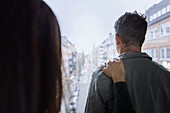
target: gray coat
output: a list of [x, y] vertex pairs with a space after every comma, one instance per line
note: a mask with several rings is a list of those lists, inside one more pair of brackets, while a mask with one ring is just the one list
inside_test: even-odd
[[[122, 54], [121, 53], [120, 57], [123, 61], [125, 68], [125, 73], [127, 86], [129, 91], [132, 102], [134, 109], [137, 113], [170, 113], [170, 72], [162, 66], [152, 61], [152, 58], [147, 55], [146, 53], [136, 52], [126, 52]], [[92, 76], [91, 84], [90, 85], [89, 92], [86, 104], [85, 113], [113, 113], [114, 109], [114, 92], [112, 80], [105, 75], [101, 70], [102, 69], [97, 69]]]

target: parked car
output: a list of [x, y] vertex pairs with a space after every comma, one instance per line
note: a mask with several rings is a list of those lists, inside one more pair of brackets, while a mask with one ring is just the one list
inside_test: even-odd
[[74, 91], [72, 96], [79, 96], [79, 91]]
[[77, 107], [77, 103], [80, 89], [79, 87], [76, 87], [71, 97], [70, 102], [69, 108], [70, 112], [68, 113], [75, 113], [75, 111]]
[[80, 91], [80, 87], [77, 86], [75, 89], [75, 91]]
[[76, 110], [77, 104], [77, 102], [78, 98], [76, 97], [72, 97], [74, 98], [71, 98], [69, 107], [70, 111], [72, 111]]

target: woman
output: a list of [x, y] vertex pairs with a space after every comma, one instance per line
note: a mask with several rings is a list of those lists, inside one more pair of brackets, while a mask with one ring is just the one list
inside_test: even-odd
[[60, 110], [62, 91], [61, 69], [60, 71], [61, 64], [61, 38], [59, 26], [56, 18], [51, 9], [43, 2], [39, 0], [0, 0], [0, 12], [1, 16], [0, 27], [0, 76], [0, 113], [58, 113]]
[[133, 109], [133, 108], [130, 97], [127, 86], [126, 87], [125, 78], [125, 71], [124, 66], [122, 60], [119, 61], [116, 59], [115, 58], [113, 62], [108, 62], [107, 66], [105, 67], [106, 66], [101, 66], [101, 68], [106, 75], [112, 78], [114, 84], [115, 90], [114, 89], [115, 95], [115, 109], [114, 113], [136, 113]]

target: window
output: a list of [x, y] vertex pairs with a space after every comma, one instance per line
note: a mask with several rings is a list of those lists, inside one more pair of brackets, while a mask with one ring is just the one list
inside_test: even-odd
[[160, 49], [160, 56], [161, 60], [170, 60], [170, 47], [164, 47]]
[[153, 19], [156, 19], [157, 17], [156, 12], [153, 16]]
[[166, 33], [170, 33], [170, 27], [167, 27], [166, 29]]
[[170, 48], [167, 48], [167, 58], [170, 58]]
[[157, 14], [158, 17], [161, 16], [161, 11], [158, 11]]
[[155, 37], [157, 37], [157, 30], [155, 30]]
[[153, 38], [153, 32], [151, 30], [151, 38]]
[[147, 30], [146, 36], [146, 40], [151, 40], [157, 38], [157, 27], [154, 27], [154, 28]]
[[69, 59], [72, 59], [73, 56], [71, 55], [69, 55]]
[[155, 56], [154, 53], [154, 49], [152, 49], [151, 51], [151, 55], [154, 59]]
[[157, 49], [155, 48], [151, 48], [153, 49], [148, 49], [142, 50], [142, 51], [147, 53], [149, 56], [153, 58], [153, 60], [157, 60]]
[[161, 58], [164, 58], [164, 48], [162, 48], [161, 51]]
[[160, 30], [160, 37], [166, 36], [170, 35], [170, 21], [167, 22], [160, 25], [160, 27], [159, 32]]
[[150, 16], [150, 21], [154, 20], [153, 19], [153, 16]]
[[160, 28], [160, 35], [163, 35], [163, 29], [161, 25]]
[[68, 60], [69, 58], [70, 57], [66, 54], [63, 54], [62, 57], [63, 60]]
[[168, 5], [167, 8], [167, 12], [170, 12], [170, 5]]
[[162, 11], [162, 15], [166, 13], [166, 8], [163, 8]]

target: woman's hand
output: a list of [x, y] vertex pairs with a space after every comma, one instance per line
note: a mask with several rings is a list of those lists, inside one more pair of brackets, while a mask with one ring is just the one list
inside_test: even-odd
[[107, 65], [107, 67], [106, 67], [102, 65], [101, 68], [104, 73], [108, 76], [111, 77], [114, 83], [119, 82], [125, 82], [125, 71], [123, 63], [121, 59], [119, 60], [121, 61], [117, 61], [115, 59], [112, 63], [110, 60]]

